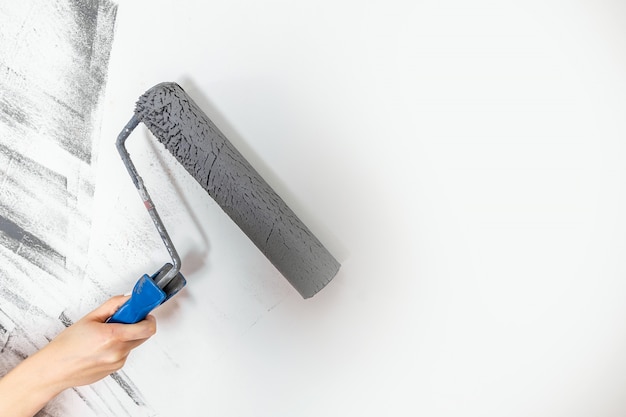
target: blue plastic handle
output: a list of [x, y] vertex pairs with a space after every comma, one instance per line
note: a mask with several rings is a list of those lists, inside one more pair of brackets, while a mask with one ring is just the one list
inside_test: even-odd
[[186, 280], [180, 272], [173, 278], [161, 289], [156, 283], [162, 275], [167, 273], [172, 269], [172, 264], [167, 263], [151, 276], [143, 275], [136, 283], [131, 294], [131, 298], [118, 309], [115, 314], [106, 321], [108, 323], [121, 323], [130, 324], [138, 322], [144, 319], [152, 310], [168, 300], [180, 291], [186, 284]]
[[143, 275], [137, 282], [134, 287], [132, 293], [131, 298], [119, 308], [113, 316], [106, 321], [110, 323], [124, 323], [129, 324], [136, 323], [142, 320], [155, 308], [164, 302], [167, 296], [163, 290], [158, 287], [149, 275]]

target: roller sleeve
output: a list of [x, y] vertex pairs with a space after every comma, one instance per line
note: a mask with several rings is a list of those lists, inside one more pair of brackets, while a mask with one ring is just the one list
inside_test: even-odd
[[226, 138], [215, 125], [177, 83], [162, 83], [148, 90], [137, 102], [135, 113], [154, 135], [197, 181], [304, 298], [311, 297], [326, 285], [335, 275], [340, 267], [339, 263], [270, 186]]

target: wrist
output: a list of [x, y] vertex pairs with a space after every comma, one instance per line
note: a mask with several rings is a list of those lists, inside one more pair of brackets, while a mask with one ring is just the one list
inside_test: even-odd
[[54, 355], [48, 355], [49, 345], [34, 354], [22, 363], [25, 368], [24, 374], [36, 379], [30, 383], [36, 391], [51, 399], [69, 387], [66, 382], [68, 380], [64, 376], [63, 371], [65, 370]]
[[0, 415], [9, 415], [17, 417], [28, 417], [32, 416], [66, 388], [61, 381], [54, 374], [50, 365], [46, 363], [40, 351], [22, 362], [4, 377], [0, 381]]

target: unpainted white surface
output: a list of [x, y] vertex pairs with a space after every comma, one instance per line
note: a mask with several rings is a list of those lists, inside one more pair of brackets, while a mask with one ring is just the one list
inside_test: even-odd
[[516, 2], [474, 1], [174, 1], [120, 0], [107, 86], [89, 264], [93, 275], [114, 265], [119, 272], [110, 278], [112, 291], [127, 292], [139, 275], [156, 268], [168, 258], [114, 150], [114, 139], [132, 113], [136, 97], [160, 81], [178, 81], [344, 265], [335, 280], [315, 298], [304, 302], [183, 170], [142, 130], [129, 139], [130, 151], [182, 256], [189, 287], [157, 312], [159, 334], [131, 355], [126, 370], [152, 408], [161, 416], [344, 416], [348, 415], [501, 416], [622, 416], [626, 411], [626, 323], [626, 213], [624, 115], [626, 108], [626, 10], [621, 2], [548, 0]]

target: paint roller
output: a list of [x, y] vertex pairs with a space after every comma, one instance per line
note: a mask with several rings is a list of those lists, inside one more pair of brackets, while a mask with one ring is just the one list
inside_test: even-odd
[[258, 173], [200, 108], [178, 84], [169, 82], [156, 85], [140, 97], [136, 104], [135, 112], [117, 139], [117, 149], [172, 260], [151, 275], [144, 274], [134, 286], [131, 297], [108, 321], [120, 323], [134, 323], [144, 319], [149, 312], [172, 297], [186, 285], [186, 281], [180, 271], [181, 261], [154, 204], [125, 147], [126, 140], [139, 123], [143, 123], [152, 133], [241, 229], [278, 270], [304, 298], [312, 297], [326, 285], [336, 274], [340, 267], [339, 263], [264, 179]]

